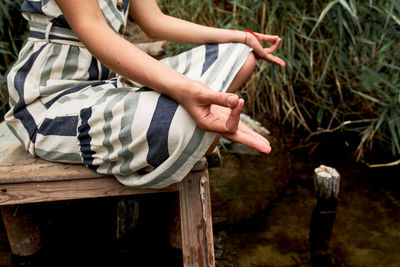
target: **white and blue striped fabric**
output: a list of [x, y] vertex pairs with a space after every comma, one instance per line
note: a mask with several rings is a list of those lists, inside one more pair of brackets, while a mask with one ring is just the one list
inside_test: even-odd
[[[174, 100], [147, 87], [135, 86], [129, 81], [111, 71], [89, 53], [70, 28], [54, 0], [25, 0], [21, 8], [23, 16], [30, 22], [29, 39], [21, 51], [18, 59], [8, 76], [8, 84], [11, 108], [5, 117], [8, 126], [30, 154], [52, 161], [84, 164], [96, 172], [112, 174], [123, 184], [133, 187], [161, 188], [182, 180], [192, 167], [204, 154], [215, 138], [215, 134], [202, 131], [195, 123], [187, 112]], [[187, 76], [205, 83], [215, 91], [225, 91], [245, 61], [251, 49], [244, 44], [216, 44], [200, 46], [176, 56], [161, 61]], [[117, 33], [126, 23], [129, 1], [116, 0], [99, 0], [99, 4], [108, 23]]]

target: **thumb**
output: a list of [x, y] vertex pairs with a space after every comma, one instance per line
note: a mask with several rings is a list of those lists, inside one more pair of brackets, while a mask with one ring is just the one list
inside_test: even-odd
[[233, 108], [237, 106], [239, 102], [239, 97], [235, 94], [210, 91], [206, 93], [201, 95], [199, 101], [203, 104], [212, 105], [210, 104], [215, 104], [221, 106], [232, 108]]

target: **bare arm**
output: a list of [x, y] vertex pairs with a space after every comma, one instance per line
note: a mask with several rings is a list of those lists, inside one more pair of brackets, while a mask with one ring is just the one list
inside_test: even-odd
[[243, 43], [246, 37], [244, 32], [240, 31], [215, 28], [192, 23], [184, 20], [163, 14], [157, 4], [156, 0], [130, 0], [131, 3], [129, 13], [148, 36], [156, 39], [160, 39], [178, 42], [191, 43], [195, 44], [214, 43], [239, 42]]
[[[149, 56], [114, 32], [107, 24], [99, 7], [97, 0], [88, 0], [84, 1], [76, 0], [57, 0], [57, 3], [74, 31], [90, 52], [104, 64], [118, 73], [130, 79], [141, 83], [170, 96], [180, 102], [185, 95], [191, 81], [179, 73]], [[79, 6], [79, 8], [74, 7]]]
[[[161, 39], [170, 41], [196, 44], [215, 43], [220, 43], [235, 42], [244, 43], [252, 48], [257, 57], [281, 66], [285, 66], [285, 61], [271, 54], [277, 49], [281, 40], [279, 36], [275, 35], [268, 35], [257, 33], [254, 35], [242, 31], [223, 29], [205, 26], [193, 23], [163, 14], [159, 8], [156, 0], [130, 0], [130, 6], [129, 13], [135, 20], [135, 21], [149, 37], [156, 39]], [[274, 43], [270, 48], [262, 48], [262, 42]]]

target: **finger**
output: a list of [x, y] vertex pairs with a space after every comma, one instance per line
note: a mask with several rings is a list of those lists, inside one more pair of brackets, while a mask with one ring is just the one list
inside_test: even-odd
[[227, 134], [223, 135], [223, 136], [236, 142], [238, 142], [258, 150], [264, 153], [268, 153], [271, 151], [271, 147], [269, 142], [266, 138], [259, 134], [254, 131], [243, 123], [239, 121], [238, 131], [233, 134]]
[[240, 126], [239, 130], [250, 135], [251, 135], [256, 138], [266, 138], [264, 137], [258, 133], [253, 130], [244, 123], [241, 120], [239, 123], [239, 128]]
[[234, 108], [232, 109], [230, 114], [227, 120], [226, 124], [226, 128], [232, 133], [236, 132], [238, 130], [238, 126], [240, 121], [240, 115], [244, 104], [244, 100], [242, 99], [240, 99], [238, 105]]
[[253, 39], [252, 39], [248, 41], [248, 45], [252, 48], [255, 55], [259, 57], [262, 57], [265, 53], [263, 46], [257, 40]]
[[[200, 119], [196, 120], [201, 129], [208, 131], [216, 132], [221, 134], [234, 133], [238, 128], [238, 124], [240, 120], [240, 112], [242, 108], [242, 103], [233, 109], [228, 108], [217, 105], [212, 105], [210, 111], [206, 115], [201, 117]], [[231, 114], [233, 110], [233, 116]], [[229, 122], [227, 121], [232, 120]]]
[[223, 134], [223, 136], [231, 140], [242, 144], [255, 149], [263, 153], [270, 153], [271, 149], [270, 142], [269, 144], [268, 140], [263, 137], [262, 136], [255, 133], [255, 135], [239, 130], [233, 134]]
[[278, 57], [271, 54], [267, 54], [266, 56], [266, 60], [267, 60], [272, 63], [276, 64], [282, 67], [284, 67], [286, 65], [285, 61]]
[[[245, 137], [246, 138], [245, 141], [238, 141], [245, 145], [249, 147], [253, 148], [263, 153], [269, 154], [270, 153], [272, 149], [269, 142], [261, 141], [262, 140], [257, 140], [252, 137], [251, 138]], [[239, 135], [241, 135], [240, 133]]]
[[255, 139], [253, 140], [258, 140], [260, 142], [265, 142], [266, 145], [270, 146], [270, 144], [268, 140], [263, 136], [260, 134], [256, 132], [250, 128], [245, 124], [241, 122], [240, 121], [238, 131], [240, 131], [246, 133], [248, 135], [253, 137]]
[[274, 42], [279, 39], [279, 36], [277, 35], [272, 35], [258, 34], [259, 38], [260, 36], [262, 40], [266, 42]]
[[279, 47], [281, 40], [279, 37], [274, 44], [270, 47], [265, 49], [266, 52], [268, 53], [272, 53]]
[[264, 153], [268, 153], [271, 151], [271, 147], [269, 141], [264, 137], [254, 131], [244, 124], [243, 122], [239, 121], [238, 130], [233, 133], [229, 133], [221, 134], [225, 137], [236, 142], [238, 142], [250, 147], [251, 147]]
[[197, 122], [200, 128], [205, 131], [214, 132], [221, 134], [225, 134], [230, 133], [229, 129], [227, 129], [227, 127], [226, 120], [223, 119], [218, 117], [211, 113], [208, 114], [208, 115]]
[[226, 107], [235, 108], [239, 102], [239, 99], [237, 95], [230, 93], [225, 93], [210, 91], [200, 94], [199, 99], [200, 103], [203, 104], [209, 105], [214, 104]]

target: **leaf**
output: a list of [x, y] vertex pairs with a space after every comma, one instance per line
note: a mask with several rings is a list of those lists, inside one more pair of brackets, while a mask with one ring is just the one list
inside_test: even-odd
[[384, 107], [388, 107], [389, 106], [388, 104], [381, 101], [371, 96], [361, 92], [357, 91], [353, 89], [350, 89], [352, 92], [370, 101], [378, 104]]
[[333, 1], [329, 2], [327, 6], [323, 9], [317, 21], [310, 34], [309, 35], [310, 38], [314, 32], [321, 22], [326, 15], [332, 7], [338, 3], [338, 0]]
[[357, 15], [350, 7], [346, 1], [342, 0], [338, 0], [338, 1], [343, 7], [344, 8], [349, 12], [351, 16], [357, 20]]
[[319, 88], [320, 88], [323, 81], [325, 81], [325, 78], [327, 70], [330, 65], [331, 60], [333, 53], [334, 52], [336, 47], [336, 43], [335, 42], [332, 46], [332, 47], [327, 59], [326, 60], [321, 76], [319, 80], [318, 87]]
[[377, 78], [382, 82], [388, 86], [390, 88], [397, 92], [398, 91], [400, 91], [400, 88], [399, 88], [394, 85], [380, 74], [374, 70], [364, 65], [362, 66], [370, 73]]
[[[395, 155], [396, 150], [399, 154], [400, 150], [399, 142], [400, 132], [400, 125], [398, 125], [397, 124], [399, 124], [399, 117], [395, 115], [393, 119], [392, 115], [388, 124], [388, 127], [391, 134], [392, 146], [392, 150]], [[396, 128], [397, 128], [398, 131], [396, 131]]]
[[360, 79], [362, 84], [367, 91], [370, 92], [375, 88], [379, 86], [379, 80], [375, 77], [371, 75], [365, 74], [367, 73], [362, 73], [359, 78]]
[[393, 40], [392, 40], [388, 42], [379, 49], [378, 54], [380, 54], [385, 52], [389, 49], [393, 47], [392, 46], [395, 41]]
[[3, 49], [0, 48], [0, 54], [7, 55], [12, 55], [12, 53], [10, 51]]
[[385, 108], [383, 112], [381, 114], [377, 123], [376, 123], [374, 131], [377, 131], [385, 120], [386, 119], [386, 115], [388, 112], [388, 108]]
[[317, 113], [317, 120], [319, 125], [321, 125], [323, 118], [325, 109], [323, 108], [319, 108], [318, 112]]

